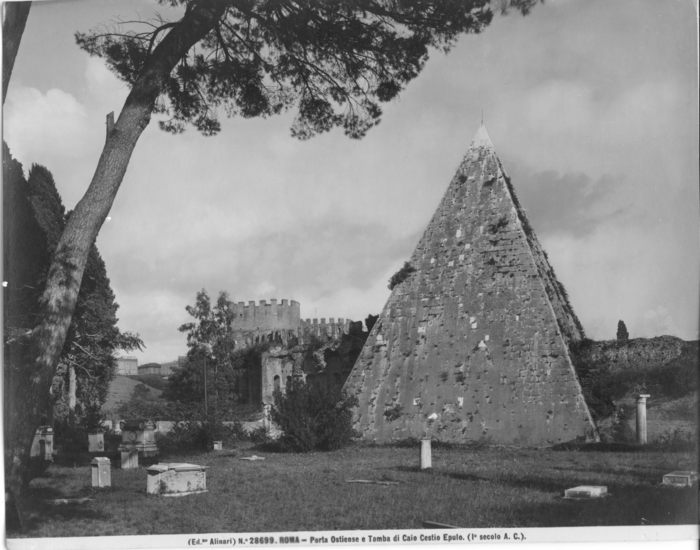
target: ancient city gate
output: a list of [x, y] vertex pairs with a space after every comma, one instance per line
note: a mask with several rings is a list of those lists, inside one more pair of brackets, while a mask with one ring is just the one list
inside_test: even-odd
[[583, 338], [583, 330], [527, 219], [482, 124], [409, 262], [418, 270], [394, 289], [344, 387], [360, 400], [355, 416], [355, 427], [365, 438], [380, 441], [426, 436], [445, 441], [461, 442], [484, 439], [496, 443], [520, 445], [543, 445], [597, 435], [568, 352], [567, 342]]

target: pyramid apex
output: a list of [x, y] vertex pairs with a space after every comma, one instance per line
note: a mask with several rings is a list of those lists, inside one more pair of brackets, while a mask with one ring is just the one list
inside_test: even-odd
[[494, 148], [486, 129], [482, 121], [472, 141], [471, 147], [485, 147]]

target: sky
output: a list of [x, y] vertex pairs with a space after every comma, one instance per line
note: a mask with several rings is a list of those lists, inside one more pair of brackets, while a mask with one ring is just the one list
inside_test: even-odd
[[[424, 70], [395, 101], [385, 104], [382, 122], [362, 140], [351, 140], [337, 130], [301, 143], [290, 136], [293, 112], [265, 120], [225, 119], [218, 137], [202, 137], [193, 128], [176, 137], [163, 132], [152, 122], [139, 141], [113, 208], [97, 240], [118, 304], [119, 328], [141, 334], [146, 350], [135, 353], [140, 363], [171, 361], [187, 352], [186, 337], [177, 327], [190, 320], [185, 308], [203, 287], [213, 296], [226, 290], [234, 301], [295, 299], [300, 302], [302, 318], [342, 317], [358, 320], [380, 312], [389, 295], [387, 280], [410, 256], [478, 128], [482, 114], [489, 135], [534, 228], [590, 339], [615, 339], [618, 320], [624, 320], [632, 338], [671, 335], [697, 340], [699, 303], [697, 15], [694, 0], [549, 0], [524, 17], [515, 12], [499, 17], [480, 35], [463, 36], [448, 55], [434, 51]], [[156, 10], [167, 19], [171, 9], [146, 1], [33, 3], [4, 106], [4, 140], [27, 171], [33, 163], [45, 165], [53, 174], [67, 209], [73, 208], [89, 184], [104, 143], [106, 113], [120, 110], [129, 90], [99, 61], [77, 48], [73, 35], [119, 17], [148, 19]]]

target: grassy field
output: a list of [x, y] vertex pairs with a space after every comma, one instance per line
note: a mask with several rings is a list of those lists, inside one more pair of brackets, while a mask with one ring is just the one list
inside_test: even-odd
[[[697, 455], [687, 452], [606, 452], [531, 450], [495, 448], [433, 448], [433, 471], [419, 471], [419, 448], [356, 446], [332, 453], [294, 454], [265, 453], [244, 443], [239, 448], [216, 453], [167, 457], [167, 462], [189, 462], [210, 466], [208, 477], [209, 493], [173, 499], [146, 495], [146, 469], [128, 470], [112, 469], [112, 489], [95, 490], [90, 487], [90, 466], [52, 466], [43, 476], [32, 481], [24, 509], [26, 533], [7, 535], [27, 537], [196, 533], [419, 528], [426, 520], [466, 527], [532, 527], [666, 524], [692, 524], [698, 521], [698, 488], [680, 489], [659, 486], [662, 475], [674, 470], [697, 469]], [[607, 485], [610, 497], [591, 501], [562, 499], [564, 489], [583, 484]], [[51, 507], [46, 499], [86, 497], [94, 499], [85, 503]], [[388, 486], [346, 483], [348, 479], [392, 480], [400, 483]], [[238, 459], [253, 452], [266, 460], [250, 462]]]

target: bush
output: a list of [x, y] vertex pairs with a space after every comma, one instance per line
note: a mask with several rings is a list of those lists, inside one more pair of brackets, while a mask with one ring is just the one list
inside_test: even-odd
[[355, 396], [349, 396], [337, 389], [328, 389], [316, 384], [306, 384], [303, 380], [294, 378], [287, 385], [286, 392], [276, 391], [274, 395], [274, 404], [271, 410], [272, 421], [277, 424], [282, 433], [278, 443], [281, 451], [306, 452], [315, 450], [326, 451], [336, 450], [349, 444], [356, 434], [352, 428], [352, 408], [359, 404]]
[[416, 268], [411, 265], [407, 260], [402, 267], [390, 278], [388, 286], [389, 289], [392, 290], [398, 285], [405, 281], [412, 273], [416, 272]]
[[239, 421], [224, 422], [222, 416], [213, 412], [205, 414], [201, 409], [192, 413], [189, 419], [178, 422], [171, 430], [163, 434], [156, 433], [156, 441], [160, 453], [166, 455], [178, 452], [197, 451], [212, 451], [215, 441], [222, 441], [227, 446], [247, 438], [245, 431]]

